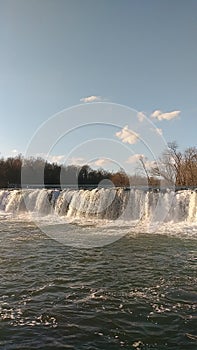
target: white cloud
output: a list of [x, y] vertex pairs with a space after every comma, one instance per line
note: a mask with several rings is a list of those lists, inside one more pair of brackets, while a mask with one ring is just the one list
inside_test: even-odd
[[162, 115], [162, 111], [158, 110], [156, 110], [149, 116], [152, 118], [159, 118], [160, 115]]
[[131, 156], [126, 160], [126, 163], [131, 164], [133, 164], [139, 162], [140, 159], [144, 159], [145, 156], [142, 154], [135, 154]]
[[151, 168], [156, 166], [157, 163], [155, 162], [157, 161], [147, 160], [145, 161], [145, 165], [147, 169], [151, 169]]
[[146, 117], [144, 113], [142, 112], [138, 112], [138, 115], [137, 116], [139, 121], [142, 122], [143, 122]]
[[56, 163], [61, 164], [63, 161], [65, 157], [64, 155], [49, 155], [47, 158], [48, 161], [52, 163]]
[[101, 167], [109, 163], [110, 161], [108, 159], [102, 158], [97, 160], [94, 162], [94, 165]]
[[35, 153], [35, 158], [41, 158], [46, 161], [50, 163], [54, 163], [61, 164], [64, 162], [65, 156], [66, 155], [52, 155], [44, 153], [37, 153], [36, 155]]
[[15, 155], [19, 153], [20, 152], [16, 149], [14, 149], [10, 152]]
[[86, 164], [86, 162], [85, 158], [81, 157], [72, 157], [68, 159], [67, 162], [71, 165], [82, 165]]
[[80, 99], [81, 102], [88, 103], [93, 102], [97, 102], [101, 101], [101, 96], [97, 96], [93, 95], [92, 96], [84, 97]]
[[151, 118], [154, 118], [160, 120], [158, 121], [165, 120], [171, 120], [177, 118], [181, 112], [182, 111], [177, 110], [169, 112], [165, 112], [165, 113], [160, 110], [156, 110], [151, 114]]
[[[155, 160], [148, 160], [144, 154], [135, 154], [131, 156], [126, 160], [126, 163], [136, 165], [137, 162], [139, 166], [139, 164], [140, 158], [142, 160], [147, 170], [149, 170], [154, 167], [155, 167], [157, 163], [156, 162]], [[142, 163], [141, 166], [142, 168]]]
[[128, 125], [126, 125], [121, 131], [117, 132], [116, 133], [115, 135], [124, 143], [134, 144], [138, 141], [139, 137], [139, 134], [136, 133], [128, 128]]

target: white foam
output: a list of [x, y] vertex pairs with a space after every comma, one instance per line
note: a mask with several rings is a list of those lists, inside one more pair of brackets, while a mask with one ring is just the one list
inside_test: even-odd
[[114, 232], [119, 229], [126, 230], [130, 232], [153, 232], [169, 234], [188, 235], [194, 237], [197, 232], [197, 191], [186, 190], [175, 192], [169, 190], [162, 192], [145, 191], [137, 189], [132, 189], [126, 192], [123, 188], [111, 189], [98, 188], [93, 190], [71, 190], [69, 189], [61, 191], [57, 190], [36, 189], [30, 190], [0, 190], [0, 220], [4, 220], [13, 218], [13, 220], [29, 220], [37, 222], [42, 226], [69, 224], [77, 225], [81, 227], [99, 227], [103, 230], [112, 230], [114, 227]]

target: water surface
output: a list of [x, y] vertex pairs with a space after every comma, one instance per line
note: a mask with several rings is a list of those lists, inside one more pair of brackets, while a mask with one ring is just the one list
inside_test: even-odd
[[0, 349], [10, 350], [19, 349], [107, 349], [171, 349], [195, 350], [197, 346], [197, 317], [196, 308], [197, 304], [196, 251], [196, 239], [179, 236], [171, 236], [159, 234], [145, 234], [127, 235], [114, 243], [104, 247], [89, 249], [80, 249], [64, 246], [48, 237], [32, 224], [27, 222], [6, 220], [1, 223], [0, 232]]

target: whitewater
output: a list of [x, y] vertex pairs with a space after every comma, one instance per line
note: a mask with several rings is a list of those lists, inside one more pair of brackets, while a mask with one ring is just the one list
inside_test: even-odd
[[88, 227], [98, 235], [97, 226], [101, 234], [101, 226], [105, 235], [108, 233], [113, 235], [118, 234], [117, 230], [121, 229], [125, 232], [135, 233], [144, 232], [159, 232], [172, 235], [176, 234], [196, 238], [197, 228], [197, 190], [185, 190], [175, 191], [168, 189], [162, 190], [154, 190], [115, 188], [96, 188], [91, 190], [79, 189], [65, 189], [61, 190], [53, 189], [15, 189], [11, 190], [3, 189], [0, 192], [0, 215], [4, 220], [34, 220], [38, 225], [51, 227], [58, 224], [60, 229], [64, 223], [69, 223], [76, 224], [75, 229], [75, 234], [78, 226], [81, 234], [84, 226], [87, 232]]

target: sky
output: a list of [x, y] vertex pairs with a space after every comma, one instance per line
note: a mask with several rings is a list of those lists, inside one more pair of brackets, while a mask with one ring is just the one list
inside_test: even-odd
[[[191, 146], [196, 146], [197, 114], [197, 0], [191, 0], [69, 0], [0, 0], [0, 124], [1, 130], [0, 147], [1, 157], [14, 156], [20, 153], [30, 155], [31, 143], [35, 144], [35, 136], [43, 126], [52, 128], [45, 133], [41, 133], [42, 140], [50, 138], [50, 133], [55, 133], [57, 140], [53, 139], [50, 145], [50, 161], [64, 161], [70, 151], [70, 161], [83, 163], [89, 151], [88, 162], [103, 167], [109, 157], [124, 167], [144, 154], [151, 161], [154, 157], [148, 157], [148, 151], [157, 157], [162, 148], [162, 144], [176, 140], [181, 150]], [[113, 123], [113, 115], [119, 113], [114, 118], [118, 126], [101, 126], [82, 127], [85, 117], [79, 117], [84, 114], [92, 115], [92, 123]], [[60, 112], [72, 108], [77, 112], [70, 116], [68, 112], [63, 112], [64, 120], [59, 126], [62, 132], [54, 132], [62, 116]], [[45, 155], [48, 150], [38, 142], [34, 154]], [[104, 103], [102, 113], [107, 113], [105, 119], [95, 111]], [[160, 134], [160, 140], [153, 145], [152, 134]], [[72, 125], [76, 130], [68, 136], [67, 129]], [[125, 154], [120, 149], [127, 146], [133, 148]], [[142, 145], [142, 138], [146, 140], [146, 151]], [[128, 108], [132, 109], [130, 119]], [[149, 140], [147, 139], [145, 129], [149, 134]], [[104, 137], [105, 141], [95, 140]], [[52, 116], [53, 123], [48, 122]], [[69, 118], [73, 119], [71, 125]], [[80, 108], [74, 108], [80, 104]]]

